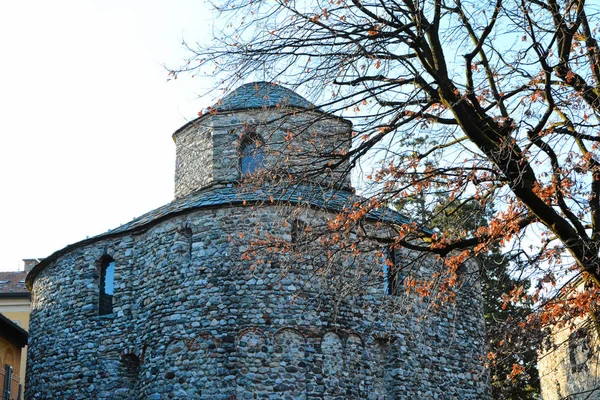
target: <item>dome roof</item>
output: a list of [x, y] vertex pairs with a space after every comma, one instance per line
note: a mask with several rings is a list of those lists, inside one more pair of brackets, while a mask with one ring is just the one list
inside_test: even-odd
[[315, 109], [314, 105], [304, 98], [291, 90], [277, 84], [266, 82], [255, 82], [244, 84], [222, 98], [220, 102], [213, 107], [214, 110], [221, 111], [228, 111], [257, 108], [286, 107], [297, 107], [309, 109]]

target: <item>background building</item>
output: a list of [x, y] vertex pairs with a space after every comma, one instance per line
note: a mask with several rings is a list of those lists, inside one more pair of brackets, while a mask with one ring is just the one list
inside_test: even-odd
[[27, 332], [0, 313], [0, 364], [2, 367], [0, 370], [0, 395], [2, 400], [9, 400], [22, 399], [22, 392], [23, 388], [21, 382], [20, 368], [21, 364], [21, 358], [24, 353], [22, 350], [27, 344]]
[[[599, 327], [597, 317], [588, 315], [577, 317], [562, 324], [551, 325], [547, 337], [540, 349], [538, 356], [538, 366], [542, 398], [546, 400], [559, 400], [563, 399], [578, 400], [600, 400], [600, 356]], [[569, 296], [572, 291], [583, 291], [586, 283], [580, 278], [573, 286], [569, 286], [563, 290], [562, 296]]]
[[[37, 259], [24, 259], [24, 271], [0, 271], [0, 313], [27, 332], [29, 329], [30, 303], [30, 294], [25, 285], [25, 280], [27, 273], [41, 260]], [[20, 359], [20, 364], [15, 375], [19, 377], [21, 386], [25, 384], [26, 361], [26, 347]]]

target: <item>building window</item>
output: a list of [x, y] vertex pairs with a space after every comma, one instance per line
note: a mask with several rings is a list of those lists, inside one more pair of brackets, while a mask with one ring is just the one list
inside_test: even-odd
[[121, 361], [125, 371], [125, 376], [129, 381], [133, 385], [138, 376], [141, 362], [138, 356], [132, 353], [129, 353], [122, 356]]
[[590, 335], [588, 330], [584, 328], [581, 328], [570, 334], [568, 342], [569, 354], [571, 368], [571, 372], [575, 373], [580, 372], [587, 371], [588, 369], [587, 363], [593, 355], [591, 340]]
[[115, 266], [115, 262], [110, 256], [104, 256], [101, 261], [100, 272], [99, 299], [99, 315], [103, 315], [112, 314], [113, 310], [114, 280]]
[[11, 397], [12, 374], [13, 369], [11, 365], [7, 364], [5, 364], [4, 377], [4, 381], [3, 385], [4, 387], [2, 395], [2, 399], [10, 399]]
[[396, 261], [396, 255], [394, 249], [388, 248], [382, 249], [382, 271], [384, 283], [384, 290], [387, 295], [394, 296], [398, 295], [400, 291], [401, 278], [399, 273], [398, 268]]
[[264, 168], [265, 159], [264, 150], [264, 142], [258, 135], [253, 133], [245, 136], [241, 143], [240, 152], [240, 168], [242, 175], [247, 175], [255, 173]]
[[296, 248], [300, 247], [307, 243], [307, 237], [310, 229], [307, 223], [301, 220], [295, 220], [292, 222], [291, 233], [291, 237], [292, 245]]

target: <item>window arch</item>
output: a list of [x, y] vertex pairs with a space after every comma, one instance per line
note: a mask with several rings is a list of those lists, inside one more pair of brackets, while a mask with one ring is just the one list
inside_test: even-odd
[[264, 142], [258, 134], [253, 132], [248, 134], [242, 139], [240, 147], [240, 169], [243, 176], [255, 173], [264, 168], [265, 161], [264, 146]]
[[99, 295], [99, 315], [103, 315], [112, 314], [113, 310], [114, 280], [115, 267], [116, 263], [112, 257], [106, 255], [102, 257], [100, 264], [100, 272]]

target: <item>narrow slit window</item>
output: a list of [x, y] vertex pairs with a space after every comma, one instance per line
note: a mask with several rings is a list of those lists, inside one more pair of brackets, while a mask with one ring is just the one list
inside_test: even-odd
[[292, 223], [291, 235], [292, 245], [297, 248], [307, 243], [307, 237], [309, 230], [308, 224], [306, 222], [299, 220], [294, 220]]
[[384, 290], [387, 295], [394, 296], [399, 294], [399, 286], [400, 282], [399, 278], [398, 267], [396, 263], [396, 258], [394, 249], [387, 248], [383, 250], [382, 259], [382, 271], [384, 282]]
[[113, 310], [114, 281], [115, 267], [115, 261], [110, 257], [104, 257], [101, 262], [99, 296], [99, 315], [103, 315], [112, 314]]

